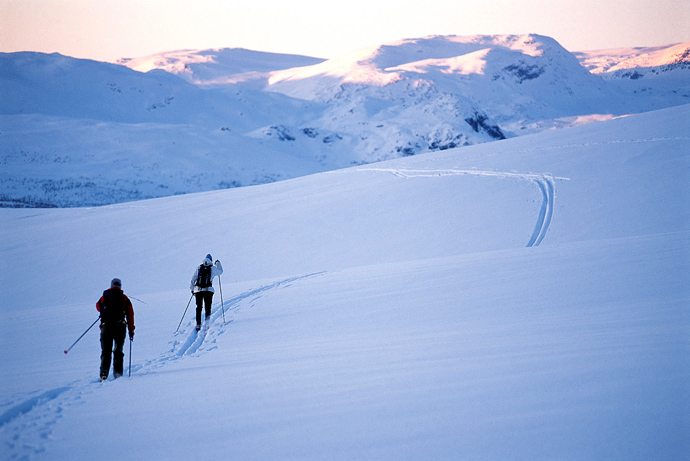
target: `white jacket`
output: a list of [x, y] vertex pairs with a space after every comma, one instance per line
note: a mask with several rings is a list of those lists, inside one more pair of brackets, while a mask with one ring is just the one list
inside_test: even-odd
[[[211, 265], [211, 280], [212, 282], [214, 277], [223, 273], [223, 269], [221, 263], [217, 260], [214, 266], [210, 259], [204, 259], [201, 265]], [[198, 278], [199, 272], [199, 267], [198, 265], [191, 280], [190, 290], [194, 293], [205, 291], [215, 292], [212, 286], [206, 288], [202, 288], [195, 286]]]

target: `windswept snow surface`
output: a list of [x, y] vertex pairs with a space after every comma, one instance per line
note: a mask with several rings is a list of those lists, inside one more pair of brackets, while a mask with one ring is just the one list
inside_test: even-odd
[[[0, 308], [2, 367], [0, 394], [0, 442], [4, 459], [686, 459], [690, 458], [690, 163], [690, 105], [594, 124], [324, 173], [265, 185], [93, 208], [69, 209], [0, 209]], [[63, 352], [97, 317], [94, 304], [113, 276], [122, 278], [125, 292], [135, 298], [136, 337], [131, 346], [131, 376], [98, 384], [98, 330], [94, 327], [66, 356]], [[209, 330], [194, 332], [192, 306], [175, 333], [189, 298], [188, 279], [207, 252], [223, 262]]]

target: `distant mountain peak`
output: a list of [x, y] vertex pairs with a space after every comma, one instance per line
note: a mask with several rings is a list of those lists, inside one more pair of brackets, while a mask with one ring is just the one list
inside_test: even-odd
[[610, 49], [575, 52], [574, 54], [587, 69], [596, 74], [613, 74], [618, 71], [633, 69], [648, 69], [680, 68], [690, 68], [690, 42], [682, 43], [664, 46]]
[[433, 36], [405, 39], [357, 50], [329, 59], [261, 52], [238, 48], [169, 51], [141, 58], [123, 59], [114, 64], [39, 53], [0, 53], [0, 114], [4, 124], [0, 141], [0, 161], [8, 178], [1, 182], [0, 201], [35, 206], [70, 206], [91, 205], [271, 182], [317, 172], [448, 149], [598, 121], [690, 102], [690, 43], [673, 46], [571, 54], [552, 38], [534, 34], [516, 35]]
[[201, 50], [181, 50], [158, 53], [153, 55], [137, 58], [119, 59], [117, 63], [141, 72], [147, 72], [154, 69], [161, 69], [179, 76], [192, 83], [199, 84], [211, 84], [234, 83], [247, 80], [246, 74], [261, 77], [272, 71], [315, 64], [324, 60], [305, 56], [272, 53], [248, 50], [243, 48], [217, 48]]

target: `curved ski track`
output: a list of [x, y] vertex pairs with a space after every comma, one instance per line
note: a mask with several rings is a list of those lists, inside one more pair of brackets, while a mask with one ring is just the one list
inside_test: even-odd
[[[23, 459], [46, 452], [45, 445], [49, 442], [52, 429], [66, 409], [80, 402], [85, 395], [94, 390], [94, 380], [81, 380], [66, 386], [41, 392], [36, 392], [19, 403], [2, 405], [6, 408], [0, 416], [0, 434], [4, 434], [4, 449], [8, 459]], [[218, 325], [225, 314], [225, 323], [233, 323], [235, 314], [247, 303], [250, 309], [265, 292], [281, 287], [288, 287], [294, 282], [321, 274], [315, 273], [285, 279], [247, 291], [224, 301], [222, 307], [217, 302], [208, 326], [196, 333], [193, 320], [187, 322], [184, 330], [176, 333], [169, 351], [154, 359], [149, 360], [142, 364], [132, 364], [132, 374], [137, 375], [155, 373], [157, 369], [172, 361], [216, 349], [218, 336], [224, 333], [224, 328], [209, 328]], [[532, 181], [538, 186], [542, 197], [540, 210], [534, 230], [526, 246], [530, 247], [540, 245], [546, 235], [554, 213], [555, 187], [555, 180], [570, 180], [546, 174], [540, 174], [450, 169], [427, 170], [371, 168], [361, 168], [356, 171], [369, 172], [382, 172], [392, 174], [401, 178], [428, 178], [455, 175], [471, 175]]]
[[[54, 389], [29, 393], [27, 397], [17, 403], [9, 402], [0, 405], [0, 439], [2, 446], [3, 459], [27, 459], [46, 452], [46, 446], [50, 441], [53, 426], [58, 422], [64, 411], [77, 404], [85, 397], [108, 382], [100, 383], [96, 380], [85, 378], [65, 386]], [[256, 301], [262, 297], [264, 293], [277, 288], [286, 287], [297, 281], [322, 274], [322, 272], [288, 278], [252, 289], [223, 301], [223, 306], [220, 302], [214, 304], [209, 325], [197, 333], [194, 328], [195, 320], [188, 321], [184, 329], [174, 334], [174, 338], [171, 342], [171, 349], [157, 358], [149, 360], [142, 364], [132, 364], [132, 376], [155, 373], [157, 369], [172, 361], [185, 357], [197, 355], [217, 348], [217, 338], [226, 331], [222, 328], [223, 308], [225, 312], [225, 323], [233, 323], [235, 314], [245, 307], [254, 307]]]
[[[216, 348], [215, 344], [219, 335], [224, 334], [222, 329], [217, 333], [203, 324], [200, 332], [194, 330], [195, 320], [187, 322], [190, 332], [183, 331], [176, 333], [176, 336], [188, 336], [182, 341], [177, 339], [173, 341], [171, 350], [159, 358], [148, 362], [137, 369], [133, 368], [133, 372], [145, 369], [155, 368], [169, 361], [194, 354], [201, 350], [212, 350]], [[225, 324], [234, 322], [234, 316], [240, 309], [243, 301], [250, 302], [249, 308], [254, 307], [255, 301], [262, 297], [262, 293], [281, 287], [288, 287], [294, 282], [321, 274], [315, 273], [283, 279], [274, 283], [250, 290], [224, 301], [221, 309], [220, 302], [212, 313], [209, 324], [213, 325], [225, 319]]]
[[507, 178], [521, 180], [531, 181], [537, 185], [542, 195], [542, 201], [537, 221], [532, 235], [526, 246], [529, 247], [538, 246], [543, 240], [549, 228], [553, 215], [555, 196], [555, 180], [569, 180], [569, 178], [557, 177], [547, 174], [520, 173], [471, 170], [449, 169], [435, 169], [429, 170], [370, 168], [361, 168], [356, 171], [369, 172], [383, 172], [392, 174], [399, 177], [407, 179], [412, 178], [428, 178], [444, 176], [471, 175], [489, 177]]

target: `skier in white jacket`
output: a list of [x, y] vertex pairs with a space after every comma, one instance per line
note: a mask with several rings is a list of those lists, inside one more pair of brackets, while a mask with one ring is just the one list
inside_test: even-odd
[[202, 308], [205, 307], [205, 321], [208, 327], [211, 311], [211, 307], [214, 290], [212, 284], [213, 277], [223, 274], [222, 266], [219, 260], [216, 260], [214, 265], [211, 255], [207, 254], [201, 265], [197, 267], [191, 281], [190, 289], [196, 297], [196, 329], [198, 332], [201, 328], [201, 316]]

